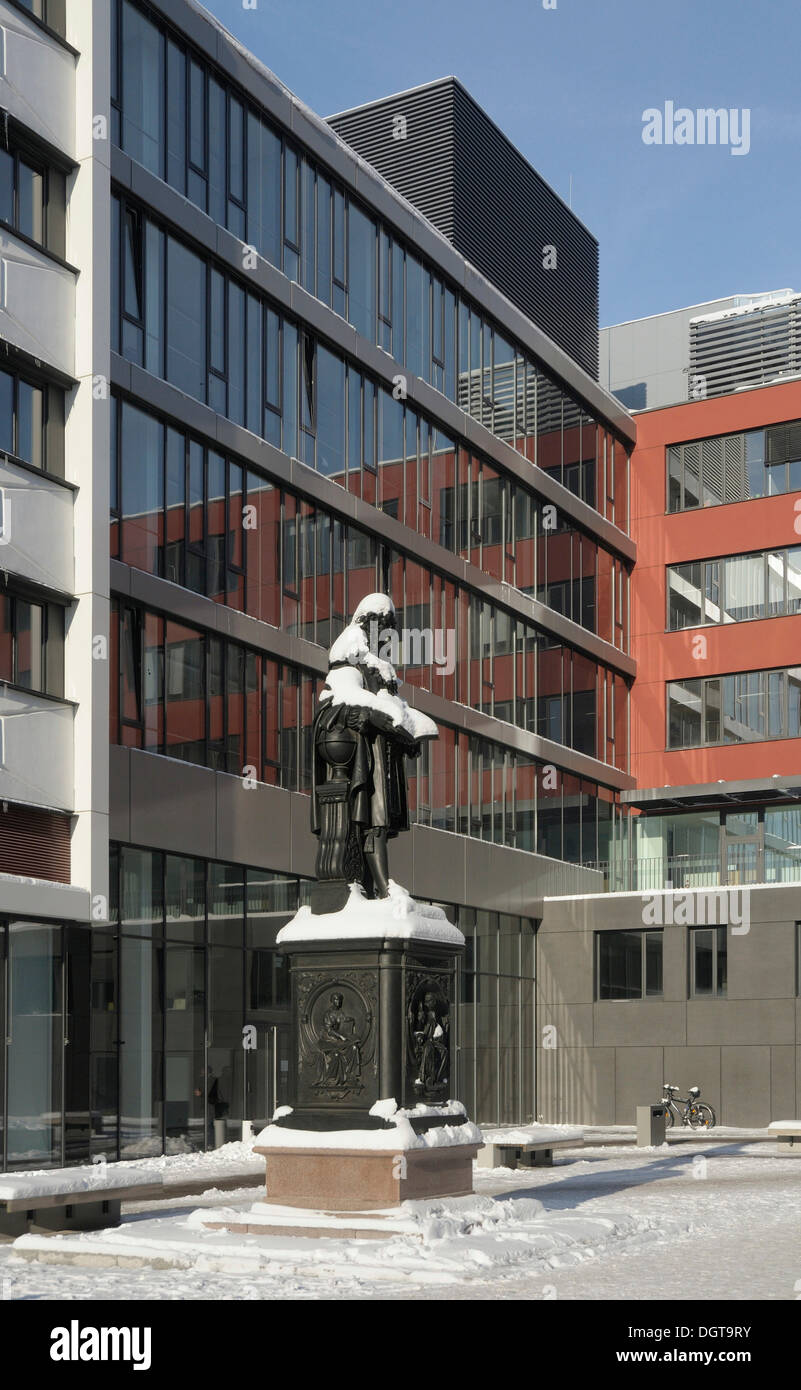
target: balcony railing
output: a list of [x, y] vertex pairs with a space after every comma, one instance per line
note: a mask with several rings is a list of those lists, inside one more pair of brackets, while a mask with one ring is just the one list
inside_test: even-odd
[[619, 892], [626, 891], [654, 892], [664, 889], [679, 891], [701, 888], [752, 886], [758, 884], [801, 883], [801, 847], [789, 847], [783, 850], [763, 849], [751, 845], [739, 847], [729, 845], [725, 859], [718, 855], [701, 856], [685, 855], [630, 858], [622, 857], [584, 864], [603, 873], [603, 887], [595, 891]]

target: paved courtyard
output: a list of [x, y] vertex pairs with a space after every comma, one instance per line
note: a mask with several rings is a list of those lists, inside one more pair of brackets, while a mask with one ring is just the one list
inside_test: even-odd
[[664, 1299], [792, 1300], [801, 1296], [801, 1151], [733, 1140], [721, 1143], [700, 1140], [648, 1150], [620, 1144], [565, 1151], [552, 1168], [529, 1173], [506, 1169], [476, 1170], [476, 1197], [411, 1205], [408, 1228], [384, 1241], [241, 1236], [209, 1231], [202, 1223], [210, 1216], [242, 1212], [259, 1196], [252, 1189], [129, 1207], [119, 1230], [68, 1237], [25, 1238], [18, 1247], [8, 1241], [0, 1246], [0, 1282], [5, 1299], [393, 1299], [617, 1300]]

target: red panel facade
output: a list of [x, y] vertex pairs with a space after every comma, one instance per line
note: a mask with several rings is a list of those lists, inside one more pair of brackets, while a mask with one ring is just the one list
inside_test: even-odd
[[632, 458], [632, 536], [639, 552], [631, 586], [631, 642], [638, 669], [631, 702], [631, 769], [640, 787], [678, 786], [801, 772], [801, 739], [784, 739], [680, 750], [667, 750], [667, 681], [801, 665], [801, 615], [667, 631], [667, 565], [801, 544], [801, 492], [666, 514], [667, 480], [666, 451], [669, 445], [801, 419], [801, 383], [796, 381], [643, 413], [637, 417], [637, 445]]

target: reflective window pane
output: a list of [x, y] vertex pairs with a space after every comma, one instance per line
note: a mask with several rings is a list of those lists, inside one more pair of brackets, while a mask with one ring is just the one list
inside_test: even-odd
[[376, 225], [355, 203], [348, 204], [348, 317], [351, 324], [371, 342], [375, 341], [376, 307], [376, 260], [377, 248]]
[[725, 605], [723, 616], [723, 622], [737, 622], [765, 616], [765, 561], [762, 555], [731, 557], [723, 561]]
[[164, 40], [156, 26], [133, 4], [123, 0], [121, 46], [123, 55], [122, 76], [122, 148], [134, 158], [158, 176], [163, 171]]
[[205, 267], [200, 258], [170, 237], [167, 244], [167, 379], [181, 390], [200, 400], [205, 400], [205, 325], [206, 283]]

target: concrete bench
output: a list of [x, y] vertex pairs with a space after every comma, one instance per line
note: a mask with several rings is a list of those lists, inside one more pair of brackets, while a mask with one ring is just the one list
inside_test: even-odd
[[487, 1140], [477, 1156], [476, 1162], [481, 1167], [490, 1169], [500, 1167], [516, 1168], [548, 1166], [553, 1166], [553, 1151], [564, 1148], [574, 1148], [583, 1146], [583, 1138], [559, 1138], [522, 1142], [509, 1142], [495, 1139]]
[[795, 1141], [801, 1141], [801, 1119], [791, 1121], [779, 1121], [770, 1123], [768, 1127], [769, 1133], [782, 1143], [786, 1143], [792, 1147]]
[[160, 1174], [147, 1181], [141, 1171], [112, 1164], [80, 1168], [53, 1169], [41, 1174], [0, 1174], [0, 1234], [16, 1236], [31, 1230], [91, 1230], [120, 1224], [121, 1201], [131, 1199], [133, 1193], [142, 1199], [163, 1196], [163, 1182]]
[[50, 1170], [37, 1174], [0, 1174], [0, 1235], [16, 1236], [32, 1231], [58, 1231], [102, 1229], [120, 1224], [122, 1203], [160, 1201], [198, 1195], [210, 1189], [223, 1190], [263, 1186], [264, 1174], [262, 1164], [217, 1165], [198, 1170], [197, 1176], [191, 1176], [191, 1170], [150, 1172], [116, 1163]]

